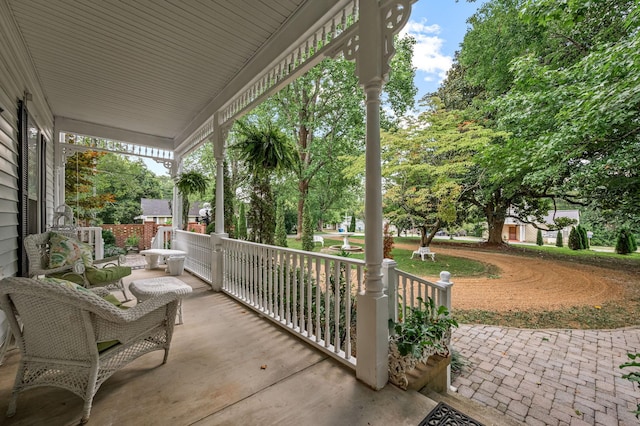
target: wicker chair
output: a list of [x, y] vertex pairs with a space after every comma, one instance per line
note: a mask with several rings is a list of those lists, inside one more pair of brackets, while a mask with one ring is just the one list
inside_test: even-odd
[[22, 355], [10, 401], [7, 416], [15, 414], [17, 397], [20, 392], [39, 386], [52, 386], [67, 389], [85, 400], [81, 423], [88, 421], [93, 398], [103, 382], [118, 370], [141, 355], [157, 350], [164, 350], [163, 365], [167, 360], [180, 295], [170, 293], [151, 298], [129, 309], [122, 309], [99, 297], [109, 293], [105, 288], [98, 288], [92, 291], [80, 287], [72, 288], [60, 284], [25, 278], [10, 277], [0, 281], [0, 308], [7, 314], [12, 331]]
[[60, 278], [80, 284], [88, 288], [97, 287], [111, 287], [121, 291], [126, 301], [130, 300], [127, 295], [123, 281], [123, 277], [131, 275], [131, 267], [121, 265], [126, 259], [122, 256], [114, 256], [93, 261], [92, 266], [87, 268], [80, 260], [55, 268], [49, 268], [50, 239], [52, 232], [44, 232], [46, 233], [28, 235], [23, 241], [29, 264], [29, 277], [34, 277], [42, 275]]

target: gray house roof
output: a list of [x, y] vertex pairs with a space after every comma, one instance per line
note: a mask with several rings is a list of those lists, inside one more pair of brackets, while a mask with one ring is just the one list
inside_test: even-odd
[[579, 210], [555, 210], [557, 211], [550, 210], [544, 218], [544, 224], [554, 224], [554, 218], [559, 218], [564, 217], [576, 220], [580, 224], [580, 214]]
[[[150, 199], [142, 198], [141, 203], [142, 215], [149, 217], [168, 217], [172, 216], [171, 209], [171, 200], [165, 199]], [[189, 213], [189, 216], [198, 216], [201, 203], [197, 201], [192, 203]]]

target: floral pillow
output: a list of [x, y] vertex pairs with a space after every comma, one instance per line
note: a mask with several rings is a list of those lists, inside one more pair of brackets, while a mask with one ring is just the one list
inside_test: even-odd
[[60, 234], [53, 232], [50, 235], [49, 268], [55, 268], [68, 265], [73, 265], [77, 260], [81, 260], [86, 267], [91, 267], [93, 263], [92, 252], [91, 246]]

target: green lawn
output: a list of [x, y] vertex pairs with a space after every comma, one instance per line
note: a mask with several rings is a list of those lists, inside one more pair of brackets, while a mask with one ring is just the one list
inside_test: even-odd
[[[439, 275], [441, 271], [445, 270], [451, 273], [452, 277], [475, 276], [486, 276], [490, 278], [494, 278], [498, 276], [499, 270], [492, 265], [477, 261], [459, 257], [436, 254], [436, 261], [427, 260], [423, 261], [418, 258], [411, 259], [412, 250], [399, 249], [395, 248], [392, 251], [393, 260], [398, 263], [397, 268], [401, 270], [415, 275], [432, 279], [439, 279]], [[343, 241], [337, 238], [331, 238], [324, 236], [325, 242], [325, 247], [332, 245], [341, 245]], [[289, 248], [299, 249], [303, 248], [301, 242], [290, 237], [287, 241]], [[364, 259], [364, 253], [350, 253], [349, 257], [357, 259]], [[319, 252], [323, 248], [317, 243], [313, 252]], [[363, 244], [349, 242], [353, 246], [358, 246], [363, 247]]]

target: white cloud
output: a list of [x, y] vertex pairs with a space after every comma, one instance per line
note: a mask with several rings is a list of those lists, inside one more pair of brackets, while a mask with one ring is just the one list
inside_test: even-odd
[[437, 35], [440, 33], [440, 26], [436, 24], [430, 25], [426, 24], [427, 20], [423, 18], [419, 22], [410, 20], [402, 31], [402, 35], [408, 34], [416, 39], [416, 43], [414, 47], [413, 65], [419, 71], [426, 73], [425, 81], [432, 81], [437, 80], [439, 84], [446, 76], [446, 73], [452, 65], [453, 57], [442, 54], [442, 48], [444, 40]]

